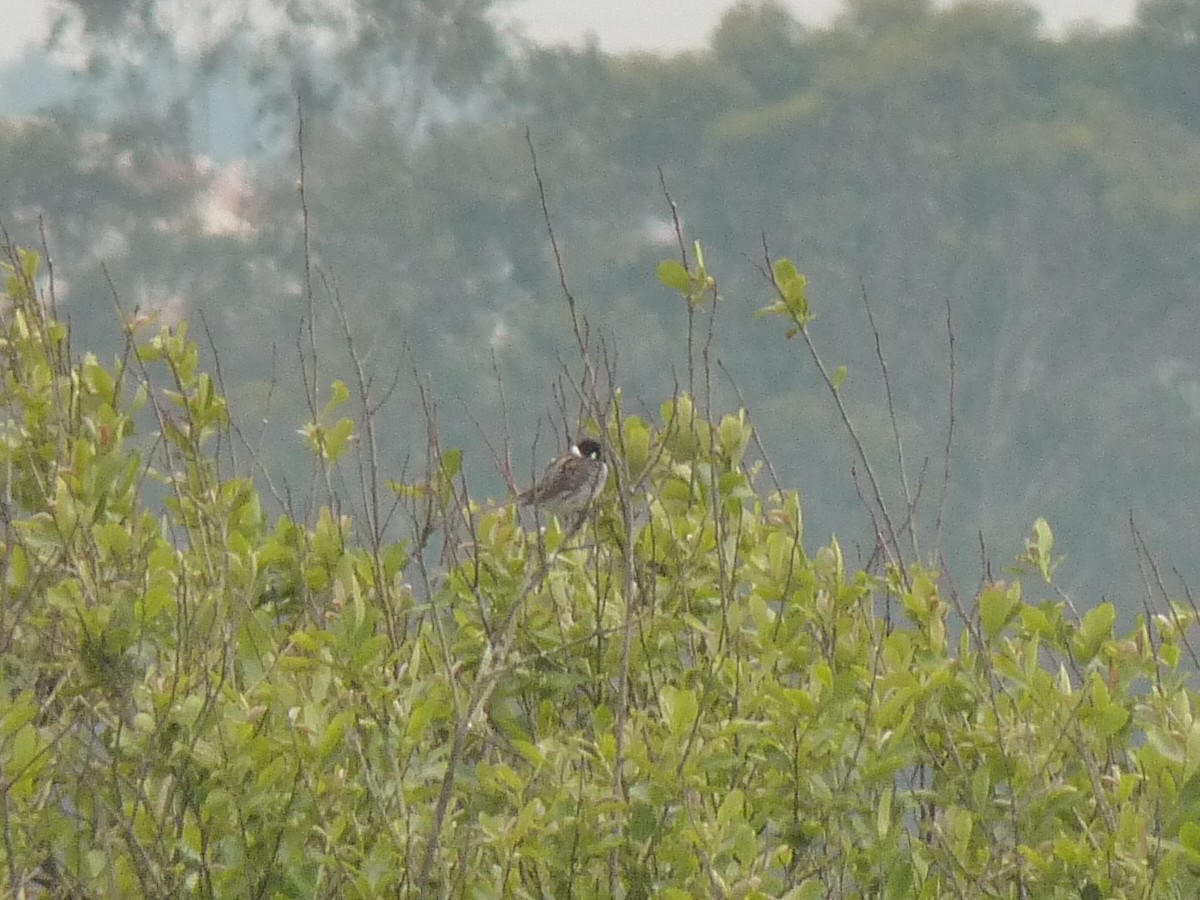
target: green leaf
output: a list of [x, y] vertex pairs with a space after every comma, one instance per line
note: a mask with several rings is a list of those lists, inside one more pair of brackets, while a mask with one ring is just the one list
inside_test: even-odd
[[94, 527], [92, 534], [98, 549], [104, 554], [112, 554], [119, 555], [127, 552], [131, 542], [131, 535], [126, 526], [116, 522], [105, 522]]
[[1039, 517], [1033, 525], [1031, 535], [1026, 544], [1026, 553], [1021, 559], [1034, 567], [1046, 582], [1051, 582], [1058, 562], [1052, 558], [1054, 542], [1052, 531], [1044, 518]]
[[1098, 737], [1108, 740], [1114, 737], [1125, 727], [1130, 717], [1128, 711], [1118, 704], [1111, 703], [1100, 710], [1099, 708], [1089, 711], [1085, 718]]
[[659, 813], [657, 809], [644, 801], [634, 801], [630, 805], [630, 810], [628, 814], [629, 838], [638, 842], [649, 840], [654, 834], [658, 828]]
[[624, 420], [624, 434], [622, 438], [625, 457], [625, 463], [628, 468], [630, 478], [635, 483], [642, 475], [649, 464], [650, 456], [650, 429], [644, 421], [637, 417], [629, 417]]
[[978, 599], [978, 607], [985, 634], [989, 638], [997, 636], [1009, 623], [1016, 614], [1019, 601], [1019, 583], [1010, 589], [1001, 583], [994, 583], [984, 589]]
[[794, 263], [789, 259], [784, 258], [776, 261], [773, 267], [774, 280], [781, 285], [801, 277]]
[[162, 347], [156, 340], [148, 343], [138, 346], [136, 353], [138, 360], [144, 363], [153, 363], [162, 358]]
[[691, 293], [692, 279], [686, 268], [676, 260], [669, 259], [659, 262], [657, 269], [657, 276], [662, 284], [685, 295]]
[[742, 791], [735, 788], [727, 793], [717, 810], [717, 823], [723, 827], [727, 828], [732, 824], [743, 822], [745, 818], [745, 797]]
[[433, 719], [434, 714], [439, 712], [442, 703], [426, 698], [427, 699], [416, 704], [408, 715], [408, 721], [404, 729], [404, 737], [414, 743], [425, 738], [425, 734]]
[[29, 560], [24, 548], [18, 544], [10, 547], [9, 566], [6, 574], [8, 586], [15, 590], [20, 590], [25, 587], [29, 574]]
[[884, 790], [880, 794], [876, 807], [875, 824], [876, 837], [880, 840], [886, 840], [891, 830], [892, 822], [892, 794], [890, 790]]
[[39, 706], [35, 701], [31, 691], [26, 691], [10, 701], [9, 708], [0, 715], [0, 736], [9, 737], [23, 728], [33, 720], [39, 711]]
[[444, 452], [441, 458], [441, 464], [443, 476], [451, 479], [456, 477], [462, 472], [462, 450], [457, 448], [452, 448]]
[[1084, 616], [1080, 626], [1076, 648], [1082, 662], [1087, 662], [1093, 658], [1106, 640], [1111, 639], [1116, 616], [1114, 605], [1110, 602], [1105, 602], [1091, 610]]
[[694, 691], [665, 686], [660, 693], [660, 707], [669, 729], [673, 735], [680, 736], [692, 727], [698, 712], [698, 703]]
[[426, 498], [430, 492], [428, 484], [424, 483], [406, 483], [393, 480], [389, 480], [384, 483], [387, 488], [401, 498], [407, 500], [418, 500]]
[[114, 403], [114, 382], [110, 373], [96, 362], [95, 358], [89, 355], [83, 366], [83, 381], [92, 392], [108, 403]]
[[1035, 522], [1033, 528], [1033, 532], [1038, 553], [1044, 556], [1049, 556], [1053, 548], [1053, 536], [1050, 528], [1047, 522], [1044, 518], [1039, 517]]
[[340, 457], [346, 441], [351, 438], [354, 430], [354, 421], [346, 417], [341, 419], [326, 432], [324, 444], [324, 458], [335, 461]]
[[746, 421], [745, 410], [739, 410], [737, 414], [728, 414], [722, 417], [717, 430], [718, 441], [722, 452], [733, 466], [739, 465], [752, 436], [752, 428]]
[[835, 389], [839, 388], [848, 373], [848, 368], [844, 365], [837, 368], [832, 378], [832, 384]]
[[1181, 825], [1179, 833], [1180, 842], [1187, 851], [1194, 865], [1200, 864], [1200, 824], [1193, 822], [1186, 822]]
[[331, 396], [324, 409], [324, 414], [326, 417], [330, 416], [342, 405], [348, 400], [350, 394], [349, 389], [344, 381], [336, 380], [331, 385]]
[[766, 306], [759, 308], [754, 315], [756, 319], [760, 319], [769, 315], [776, 315], [787, 316], [787, 306], [781, 301], [777, 301]]
[[44, 748], [36, 729], [32, 724], [27, 724], [17, 730], [8, 744], [7, 760], [2, 763], [2, 770], [9, 790], [18, 789], [21, 794], [27, 794], [37, 774], [48, 760], [47, 756], [42, 752]]
[[384, 578], [390, 580], [403, 571], [409, 560], [409, 549], [407, 541], [401, 541], [388, 545], [383, 552]]
[[325, 761], [338, 749], [344, 746], [346, 731], [355, 718], [354, 710], [341, 710], [324, 730], [318, 743], [317, 750], [318, 758]]
[[40, 263], [40, 254], [32, 250], [22, 250], [19, 255], [22, 270], [27, 280], [32, 281], [36, 276]]

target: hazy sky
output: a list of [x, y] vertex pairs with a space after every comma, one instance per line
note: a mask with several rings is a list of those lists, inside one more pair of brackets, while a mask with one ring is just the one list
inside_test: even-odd
[[[536, 40], [549, 43], [578, 42], [588, 33], [595, 34], [602, 48], [609, 51], [657, 49], [675, 51], [702, 45], [725, 9], [734, 4], [729, 0], [552, 0], [513, 0], [499, 4], [502, 20], [520, 23], [524, 31]], [[1108, 25], [1129, 21], [1138, 0], [1034, 0], [1033, 5], [1041, 10], [1047, 24], [1057, 30], [1086, 18]], [[0, 62], [19, 56], [24, 48], [45, 36], [47, 12], [53, 0], [27, 0], [23, 3], [12, 3], [5, 16], [6, 39], [0, 42]], [[841, 0], [783, 0], [799, 20], [810, 23], [827, 22], [841, 7]], [[240, 5], [249, 0], [229, 0]]]
[[[736, 4], [732, 0], [532, 0], [515, 0], [507, 5], [507, 14], [522, 24], [525, 32], [539, 42], [550, 43], [577, 41], [588, 32], [594, 32], [602, 48], [610, 51], [629, 50], [680, 50], [703, 45], [725, 9]], [[1040, 10], [1046, 24], [1056, 31], [1083, 20], [1091, 20], [1108, 26], [1130, 21], [1138, 0], [1030, 0], [1029, 4]], [[843, 8], [843, 0], [782, 0], [799, 20], [811, 24], [826, 23]]]

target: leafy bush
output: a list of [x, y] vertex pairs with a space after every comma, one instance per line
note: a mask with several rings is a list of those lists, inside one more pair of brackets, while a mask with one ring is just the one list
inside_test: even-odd
[[[770, 482], [744, 411], [712, 416], [687, 392], [664, 404], [658, 421], [625, 413], [619, 396], [590, 419], [606, 440], [614, 476], [586, 529], [524, 529], [512, 508], [469, 501], [461, 454], [430, 445], [424, 477], [391, 486], [412, 527], [400, 538], [372, 505], [350, 518], [334, 490], [307, 523], [292, 514], [269, 521], [254, 483], [221, 462], [230, 412], [186, 333], [127, 316], [128, 351], [110, 365], [71, 352], [68, 331], [36, 297], [36, 255], [9, 251], [2, 338], [4, 502], [0, 618], [0, 866], [8, 895], [103, 897], [623, 896], [628, 897], [1195, 897], [1200, 889], [1200, 729], [1185, 667], [1195, 607], [1174, 604], [1120, 636], [1108, 602], [1079, 617], [1053, 588], [1053, 535], [1039, 519], [1012, 581], [985, 583], [970, 605], [883, 528], [878, 569], [851, 572], [836, 540], [806, 552], [799, 495]], [[326, 472], [370, 431], [370, 416], [336, 418], [351, 392], [341, 386], [302, 432]], [[784, 262], [776, 266], [777, 313], [808, 339], [803, 277]], [[659, 275], [701, 310], [716, 290], [703, 265], [664, 264]]]

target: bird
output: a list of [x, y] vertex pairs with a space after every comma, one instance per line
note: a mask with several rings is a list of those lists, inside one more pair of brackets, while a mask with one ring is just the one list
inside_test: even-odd
[[584, 511], [599, 495], [607, 481], [608, 469], [600, 442], [587, 438], [571, 445], [568, 453], [553, 462], [534, 486], [518, 495], [515, 502], [519, 505], [548, 511], [560, 517]]

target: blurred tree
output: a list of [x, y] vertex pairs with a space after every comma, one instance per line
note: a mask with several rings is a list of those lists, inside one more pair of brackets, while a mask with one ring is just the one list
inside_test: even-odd
[[908, 28], [931, 14], [934, 8], [931, 0], [846, 0], [846, 13], [842, 21], [860, 35], [866, 37], [874, 37], [893, 28]]
[[1194, 53], [1200, 46], [1200, 4], [1193, 0], [1142, 0], [1137, 9], [1137, 26], [1161, 48], [1181, 50], [1191, 49]]
[[764, 101], [780, 100], [802, 89], [812, 77], [815, 62], [806, 47], [804, 29], [791, 15], [787, 8], [775, 0], [745, 0], [726, 12], [711, 39], [713, 52], [718, 62], [733, 69], [755, 88]]
[[107, 91], [118, 90], [128, 103], [161, 108], [202, 103], [207, 93], [232, 79], [256, 95], [255, 118], [267, 137], [275, 137], [280, 129], [289, 134], [297, 95], [310, 110], [334, 111], [351, 120], [366, 107], [385, 108], [398, 124], [398, 133], [412, 141], [438, 116], [461, 114], [462, 105], [484, 82], [502, 57], [500, 40], [488, 17], [497, 0], [358, 0], [335, 4], [312, 0], [271, 0], [246, 7], [216, 0], [189, 3], [178, 0], [63, 0], [54, 30], [54, 42], [77, 41], [86, 53], [88, 74]]
[[[813, 328], [851, 372], [839, 391], [868, 419], [868, 444], [886, 454], [891, 428], [857, 298], [866, 289], [892, 361], [898, 420], [914, 459], [938, 459], [945, 436], [944, 301], [953, 302], [958, 344], [958, 456], [949, 508], [955, 536], [1019, 532], [1032, 511], [1049, 515], [1069, 538], [1092, 588], [1126, 566], [1110, 554], [1127, 548], [1126, 510], [1153, 509], [1148, 535], [1176, 548], [1198, 530], [1193, 491], [1200, 377], [1189, 342], [1199, 326], [1193, 301], [1200, 242], [1200, 146], [1196, 141], [1194, 3], [1147, 2], [1134, 29], [1057, 41], [1040, 34], [1037, 14], [1023, 5], [978, 3], [940, 10], [920, 0], [859, 0], [833, 29], [804, 31], [773, 3], [741, 5], [727, 15], [708, 50], [667, 58], [528, 47], [506, 59], [479, 6], [463, 7], [469, 29], [432, 3], [279, 6], [277, 22], [215, 20], [201, 42], [188, 37], [186, 8], [165, 1], [71, 2], [65, 21], [91, 35], [95, 71], [128, 78], [149, 96], [187, 97], [188, 86], [254, 74], [261, 122], [290, 123], [295, 85], [309, 92], [308, 196], [317, 287], [329, 276], [366, 343], [371, 375], [388, 384], [395, 370], [430, 372], [442, 392], [496, 408], [493, 350], [520, 433], [549, 407], [559, 360], [572, 361], [573, 343], [523, 134], [531, 126], [567, 276], [582, 309], [619, 351], [627, 396], [657, 396], [681, 370], [666, 338], [686, 327], [686, 310], [649, 278], [659, 258], [679, 255], [659, 167], [682, 214], [685, 240], [703, 239], [726, 298], [760, 299], [761, 235], [778, 251], [800, 255], [820, 314]], [[203, 309], [226, 358], [225, 375], [258, 399], [270, 392], [260, 349], [277, 345], [293, 356], [298, 319], [314, 311], [323, 351], [340, 340], [332, 309], [303, 301], [303, 251], [292, 140], [248, 174], [242, 229], [212, 234], [199, 216], [215, 177], [185, 151], [191, 106], [93, 105], [107, 132], [101, 139], [77, 125], [12, 138], [0, 159], [20, 216], [31, 230], [44, 209], [57, 256], [63, 234], [98, 248], [75, 258], [70, 308], [73, 324], [111, 304], [101, 259], [125, 299], [161, 308], [168, 300]], [[810, 484], [806, 515], [816, 534], [838, 530], [858, 501], [834, 420], [790, 356], [763, 345], [762, 328], [727, 301], [715, 353], [748, 393], [765, 398], [762, 429], [788, 482]], [[450, 443], [479, 442], [465, 416], [446, 417]], [[386, 417], [399, 448], [415, 416]], [[298, 418], [274, 408], [284, 449]], [[37, 159], [64, 172], [38, 171]]]
[[1138, 7], [1134, 32], [1133, 71], [1138, 82], [1140, 98], [1156, 108], [1163, 109], [1194, 130], [1200, 129], [1200, 103], [1197, 99], [1196, 87], [1200, 82], [1200, 3], [1195, 0], [1144, 0]]

